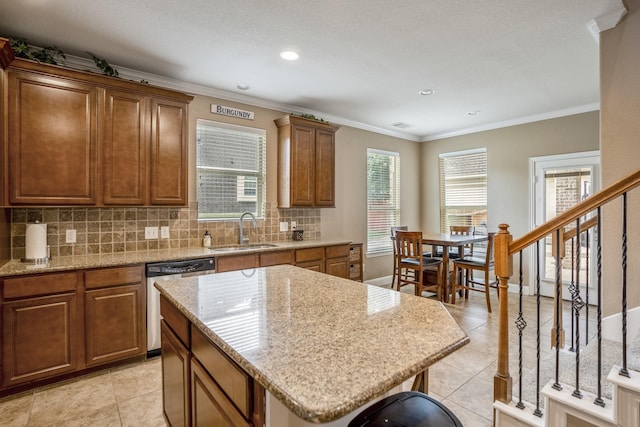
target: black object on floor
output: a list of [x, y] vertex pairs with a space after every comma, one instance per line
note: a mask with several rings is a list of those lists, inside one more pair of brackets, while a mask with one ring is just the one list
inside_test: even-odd
[[425, 394], [411, 391], [398, 393], [381, 400], [367, 408], [349, 423], [348, 427], [463, 427], [462, 423], [446, 406]]

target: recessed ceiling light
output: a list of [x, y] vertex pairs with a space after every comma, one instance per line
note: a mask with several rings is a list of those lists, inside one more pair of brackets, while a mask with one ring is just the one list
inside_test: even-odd
[[426, 96], [433, 95], [435, 92], [435, 90], [431, 89], [424, 89], [417, 92], [421, 95]]
[[246, 90], [250, 89], [250, 86], [246, 84], [238, 84], [237, 87], [237, 89], [245, 91]]
[[293, 51], [284, 51], [280, 53], [280, 57], [286, 60], [291, 61], [297, 60], [299, 58], [299, 54], [297, 52]]
[[474, 110], [476, 111], [471, 111], [467, 112], [467, 115], [472, 116], [474, 116], [480, 113], [480, 111], [478, 110]]

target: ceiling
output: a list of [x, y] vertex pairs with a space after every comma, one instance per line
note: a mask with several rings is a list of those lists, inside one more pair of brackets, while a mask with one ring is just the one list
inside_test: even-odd
[[[419, 141], [599, 109], [598, 44], [589, 26], [595, 18], [623, 14], [622, 0], [504, 0], [477, 1], [461, 0], [281, 0], [277, 1], [167, 0], [23, 0], [0, 2], [0, 36], [26, 37], [34, 46], [56, 45], [68, 54], [88, 58], [87, 50], [105, 59], [116, 68], [136, 70], [184, 82], [191, 91], [290, 112], [313, 114], [326, 120]], [[296, 62], [283, 61], [278, 53], [288, 48], [301, 53]], [[417, 93], [426, 88], [436, 92], [425, 97]], [[236, 87], [243, 84], [251, 87], [243, 92]]]

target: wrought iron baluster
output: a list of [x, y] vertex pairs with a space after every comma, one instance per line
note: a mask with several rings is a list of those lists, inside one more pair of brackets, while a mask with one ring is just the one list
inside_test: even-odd
[[518, 346], [519, 359], [518, 364], [519, 400], [515, 407], [522, 409], [526, 408], [522, 401], [522, 387], [523, 365], [523, 332], [526, 327], [526, 322], [523, 316], [523, 261], [523, 251], [519, 251], [519, 261], [520, 265], [519, 272], [519, 313], [516, 322], [516, 326], [518, 330], [519, 337]]
[[[582, 398], [583, 394], [580, 390], [579, 380], [580, 380], [579, 370], [580, 366], [580, 332], [579, 328], [580, 322], [580, 312], [584, 305], [581, 299], [579, 291], [580, 287], [580, 283], [579, 274], [581, 265], [580, 264], [580, 244], [576, 248], [576, 258], [575, 262], [576, 270], [576, 281], [573, 294], [572, 292], [572, 310], [575, 316], [576, 332], [575, 330], [576, 338], [575, 356], [576, 364], [575, 377], [576, 387], [572, 394], [573, 397]], [[576, 221], [576, 235], [579, 242], [580, 230], [580, 221], [579, 217]]]
[[597, 222], [597, 244], [596, 248], [597, 276], [597, 292], [598, 296], [597, 307], [597, 386], [597, 396], [593, 403], [604, 408], [605, 404], [602, 398], [602, 383], [601, 379], [602, 375], [602, 262], [601, 225], [601, 207], [597, 207], [597, 213], [598, 217]]
[[556, 349], [555, 360], [555, 381], [552, 387], [556, 390], [562, 390], [562, 386], [559, 382], [559, 367], [560, 345], [560, 327], [562, 312], [561, 308], [562, 304], [561, 288], [562, 282], [561, 248], [562, 238], [561, 240], [560, 228], [555, 231], [556, 235], [555, 250], [556, 248], [555, 261], [556, 265], [555, 284], [555, 300], [556, 310], [555, 314], [556, 318], [555, 337], [555, 345]]
[[536, 243], [536, 311], [537, 318], [536, 333], [536, 408], [532, 414], [538, 417], [542, 417], [543, 413], [540, 409], [540, 361], [541, 343], [540, 304], [541, 300], [540, 283], [540, 242], [539, 239]]
[[585, 232], [585, 257], [586, 255], [585, 264], [585, 271], [586, 275], [585, 280], [585, 302], [586, 306], [585, 319], [585, 344], [588, 345], [589, 341], [589, 303], [590, 267], [590, 257], [589, 228]]
[[622, 335], [623, 365], [618, 374], [629, 378], [630, 376], [627, 367], [627, 301], [626, 297], [627, 293], [627, 193], [625, 192], [622, 196], [623, 206], [622, 239]]
[[[568, 290], [571, 296], [573, 302], [573, 297], [575, 293], [576, 284], [575, 283], [575, 270], [576, 272], [574, 251], [575, 245], [575, 238], [571, 238], [571, 281]], [[575, 308], [572, 303], [571, 310], [571, 345], [569, 349], [571, 352], [575, 351], [575, 330], [576, 326], [574, 321], [575, 315]]]

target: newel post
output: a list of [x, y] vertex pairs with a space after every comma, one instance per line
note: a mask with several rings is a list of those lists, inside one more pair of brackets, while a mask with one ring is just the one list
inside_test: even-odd
[[506, 403], [511, 401], [512, 395], [512, 379], [509, 373], [509, 332], [508, 293], [509, 279], [512, 274], [512, 257], [509, 253], [509, 245], [513, 238], [508, 229], [508, 224], [500, 224], [499, 229], [494, 238], [494, 265], [495, 273], [498, 279], [499, 301], [498, 338], [497, 370], [494, 379], [494, 400], [498, 400]]

